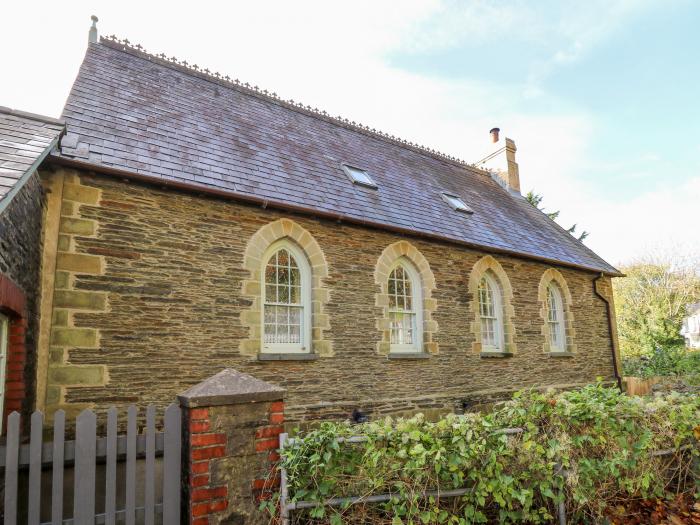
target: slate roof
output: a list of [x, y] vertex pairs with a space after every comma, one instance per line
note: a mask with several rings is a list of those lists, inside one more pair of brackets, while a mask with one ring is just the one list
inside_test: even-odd
[[0, 203], [4, 203], [16, 191], [28, 174], [32, 173], [57, 142], [65, 127], [63, 122], [52, 118], [19, 111], [0, 106]]
[[[62, 141], [61, 156], [139, 174], [149, 178], [187, 183], [245, 197], [263, 199], [408, 231], [614, 274], [619, 272], [518, 195], [506, 191], [486, 173], [450, 157], [372, 131], [351, 123], [221, 78], [164, 57], [147, 54], [122, 42], [103, 39], [90, 45], [63, 112], [69, 131]], [[351, 184], [340, 164], [347, 163], [367, 170], [378, 186], [378, 190]], [[439, 194], [444, 191], [458, 195], [475, 211], [471, 215], [452, 210]]]

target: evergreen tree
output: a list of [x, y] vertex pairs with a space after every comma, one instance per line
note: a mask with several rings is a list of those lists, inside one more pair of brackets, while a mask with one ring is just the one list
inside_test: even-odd
[[[530, 190], [525, 197], [528, 202], [533, 206], [541, 211], [547, 215], [550, 219], [555, 220], [559, 217], [560, 211], [548, 212], [544, 210], [544, 207], [539, 207], [543, 199], [543, 196], [534, 192], [535, 191]], [[576, 233], [577, 224], [575, 224], [566, 230], [571, 234], [578, 238], [579, 241], [583, 241], [590, 233], [584, 230], [581, 234], [577, 236]]]

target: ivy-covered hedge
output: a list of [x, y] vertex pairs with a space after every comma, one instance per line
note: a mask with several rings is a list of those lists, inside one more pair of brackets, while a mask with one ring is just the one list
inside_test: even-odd
[[[556, 515], [557, 504], [564, 499], [570, 523], [599, 522], [607, 509], [631, 498], [665, 497], [672, 493], [696, 491], [694, 466], [700, 453], [694, 441], [700, 431], [700, 398], [674, 393], [653, 398], [628, 397], [600, 384], [562, 393], [523, 391], [494, 412], [486, 414], [452, 415], [431, 423], [419, 415], [409, 419], [388, 419], [356, 426], [346, 423], [324, 423], [319, 428], [296, 436], [298, 445], [283, 451], [282, 462], [288, 474], [290, 500], [320, 502], [330, 498], [391, 493], [390, 502], [336, 507], [320, 506], [293, 514], [297, 523], [363, 524], [368, 523], [392, 524], [551, 523]], [[421, 497], [424, 491], [453, 489], [469, 487], [467, 494], [456, 498]], [[357, 435], [367, 435], [367, 441], [352, 444], [338, 440]], [[499, 429], [521, 427], [524, 432], [506, 436]], [[673, 449], [671, 456], [652, 455], [652, 451]], [[276, 501], [263, 504], [276, 513]], [[565, 478], [559, 474], [559, 464], [569, 473]]]

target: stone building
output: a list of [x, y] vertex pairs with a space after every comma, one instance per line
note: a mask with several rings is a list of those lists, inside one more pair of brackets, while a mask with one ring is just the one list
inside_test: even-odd
[[5, 421], [7, 414], [14, 410], [29, 412], [34, 404], [36, 355], [39, 311], [38, 303], [40, 275], [42, 224], [44, 192], [36, 170], [57, 143], [65, 127], [62, 121], [0, 107], [0, 412], [3, 416], [0, 425]]
[[[13, 200], [20, 213], [31, 214], [31, 272], [41, 263], [40, 290], [26, 289], [30, 310], [40, 305], [38, 324], [30, 326], [33, 359], [24, 376], [36, 406], [49, 412], [135, 403], [170, 403], [179, 392], [227, 367], [286, 388], [288, 421], [349, 417], [355, 410], [372, 414], [460, 410], [528, 386], [573, 387], [597, 378], [618, 381], [614, 313], [610, 279], [619, 272], [521, 197], [514, 144], [492, 129], [494, 153], [475, 166], [435, 151], [276, 96], [264, 90], [131, 46], [126, 41], [103, 39], [91, 42], [62, 114], [67, 131], [39, 167], [43, 192], [34, 178], [25, 187], [33, 197]], [[20, 246], [11, 228], [2, 229], [4, 259]], [[38, 240], [40, 215], [44, 235]]]

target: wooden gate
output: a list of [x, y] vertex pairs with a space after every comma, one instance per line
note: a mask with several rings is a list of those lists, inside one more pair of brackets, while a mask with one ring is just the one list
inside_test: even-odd
[[138, 410], [133, 405], [127, 409], [126, 434], [118, 435], [117, 409], [113, 408], [107, 412], [105, 437], [97, 436], [97, 417], [92, 410], [83, 410], [76, 419], [74, 440], [65, 440], [66, 418], [62, 410], [55, 412], [53, 420], [53, 441], [43, 441], [43, 414], [38, 411], [32, 415], [29, 444], [20, 444], [20, 414], [14, 411], [8, 418], [6, 444], [0, 448], [0, 467], [4, 467], [4, 524], [11, 525], [25, 521], [29, 525], [147, 524], [180, 524], [181, 436], [181, 410], [174, 403], [165, 410], [161, 432], [156, 432], [156, 408], [150, 405], [145, 412], [145, 424], [142, 434], [137, 430]]

